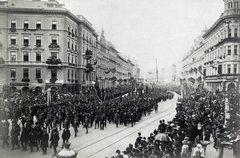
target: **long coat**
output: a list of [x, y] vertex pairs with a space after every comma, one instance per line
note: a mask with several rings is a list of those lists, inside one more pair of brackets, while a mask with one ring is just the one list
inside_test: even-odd
[[48, 143], [49, 137], [48, 133], [43, 133], [45, 134], [42, 134], [40, 146], [41, 148], [45, 148], [48, 147]]
[[63, 141], [64, 140], [68, 140], [70, 137], [70, 132], [68, 128], [66, 130], [66, 127], [63, 131], [62, 136]]
[[51, 139], [50, 137], [51, 145], [49, 146], [53, 146], [57, 147], [58, 145], [59, 138], [59, 134], [57, 130], [53, 130], [51, 134]]

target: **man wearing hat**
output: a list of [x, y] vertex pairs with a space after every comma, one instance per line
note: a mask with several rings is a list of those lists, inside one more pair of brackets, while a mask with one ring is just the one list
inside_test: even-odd
[[117, 155], [113, 158], [123, 158], [123, 156], [118, 148], [116, 151]]
[[235, 140], [231, 141], [233, 144], [233, 154], [234, 154], [236, 158], [240, 158], [240, 149], [239, 151], [240, 143], [240, 131], [238, 131], [237, 134], [237, 138]]
[[54, 155], [58, 154], [57, 153], [57, 149], [56, 149], [58, 145], [59, 137], [59, 133], [57, 129], [57, 126], [54, 126], [53, 131], [52, 129], [51, 135], [50, 142], [51, 140], [50, 148], [53, 147], [54, 151]]
[[43, 134], [42, 134], [40, 146], [43, 152], [43, 156], [44, 155], [47, 153], [47, 149], [48, 145], [49, 136], [46, 129], [43, 129]]

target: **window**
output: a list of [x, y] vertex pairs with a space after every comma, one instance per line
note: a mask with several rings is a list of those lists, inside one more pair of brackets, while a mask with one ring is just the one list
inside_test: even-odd
[[77, 56], [75, 56], [75, 62], [77, 65]]
[[83, 39], [85, 39], [85, 31], [83, 29]]
[[57, 69], [51, 69], [51, 78], [57, 78]]
[[24, 36], [23, 41], [24, 46], [29, 46], [29, 37], [28, 36]]
[[24, 79], [28, 79], [29, 77], [29, 70], [26, 68], [24, 68], [23, 71], [23, 77]]
[[70, 54], [68, 54], [68, 63], [70, 63]]
[[23, 52], [23, 61], [25, 62], [29, 61], [29, 53], [27, 52]]
[[24, 20], [24, 24], [23, 28], [26, 29], [30, 28], [29, 27], [29, 21], [28, 20]]
[[36, 39], [36, 45], [37, 47], [41, 47], [41, 36], [37, 36]]
[[231, 46], [228, 46], [228, 55], [231, 55]]
[[11, 35], [11, 45], [16, 45], [16, 36], [15, 35]]
[[70, 70], [68, 70], [68, 79], [70, 79]]
[[234, 55], [237, 55], [237, 45], [234, 45]]
[[234, 37], [238, 37], [238, 32], [237, 34], [238, 30], [236, 27], [234, 30]]
[[72, 80], [74, 76], [74, 72], [73, 69], [71, 74]]
[[41, 77], [41, 69], [39, 68], [37, 69], [36, 70], [36, 79], [40, 79]]
[[83, 82], [85, 79], [85, 75], [83, 73]]
[[230, 74], [231, 72], [231, 65], [229, 63], [227, 66], [227, 73]]
[[41, 29], [41, 22], [42, 21], [38, 20], [36, 22], [36, 29]]
[[237, 72], [237, 64], [234, 64], [234, 74], [238, 73]]
[[51, 55], [52, 59], [57, 59], [57, 52], [51, 52]]
[[37, 62], [41, 62], [41, 52], [36, 52], [36, 60]]
[[228, 29], [228, 38], [231, 38], [231, 29]]
[[70, 49], [70, 39], [68, 39], [68, 49]]
[[70, 32], [70, 25], [68, 25], [68, 32]]
[[77, 71], [75, 71], [75, 79], [77, 79]]
[[75, 43], [75, 51], [77, 51], [77, 43]]
[[16, 61], [16, 52], [11, 52], [10, 55], [11, 61]]
[[71, 63], [75, 63], [72, 61], [74, 61], [73, 57], [74, 58], [73, 54], [72, 57]]
[[56, 44], [57, 46], [57, 38], [58, 37], [54, 36], [52, 38], [52, 44]]
[[54, 21], [52, 23], [52, 30], [56, 30], [57, 28], [57, 23], [58, 22]]
[[15, 68], [11, 68], [10, 70], [10, 74], [11, 76], [9, 77], [13, 78], [16, 78], [16, 69]]
[[16, 20], [11, 20], [11, 28], [16, 28]]

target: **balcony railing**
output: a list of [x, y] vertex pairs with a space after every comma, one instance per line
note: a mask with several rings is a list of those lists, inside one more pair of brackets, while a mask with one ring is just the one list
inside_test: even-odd
[[49, 57], [46, 62], [46, 64], [57, 65], [62, 63], [60, 59]]
[[49, 49], [59, 49], [61, 47], [56, 43], [52, 43], [49, 45]]

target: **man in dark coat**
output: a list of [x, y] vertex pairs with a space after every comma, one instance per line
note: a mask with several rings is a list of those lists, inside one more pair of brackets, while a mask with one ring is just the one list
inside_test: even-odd
[[118, 112], [116, 114], [115, 112], [114, 119], [114, 124], [115, 122], [117, 129], [118, 127], [118, 125], [120, 121], [120, 116]]
[[14, 122], [12, 126], [11, 134], [12, 140], [12, 150], [14, 150], [15, 145], [17, 145], [19, 149], [20, 146], [19, 145], [18, 138], [20, 130], [20, 128], [17, 124], [17, 123]]
[[59, 137], [59, 133], [57, 129], [57, 126], [55, 126], [52, 131], [51, 134], [50, 142], [51, 140], [50, 148], [53, 147], [54, 151], [54, 155], [58, 154], [57, 153], [57, 149], [56, 149], [58, 145]]
[[62, 134], [63, 143], [62, 147], [62, 149], [66, 141], [68, 144], [68, 141], [70, 137], [71, 136], [70, 131], [67, 127], [65, 127]]
[[40, 146], [43, 152], [43, 156], [44, 155], [47, 153], [47, 149], [48, 145], [49, 136], [46, 129], [43, 129], [43, 133], [41, 137], [41, 141]]
[[9, 136], [8, 133], [9, 135], [9, 127], [7, 123], [5, 121], [3, 125], [2, 138], [3, 140], [2, 145], [2, 149], [4, 149], [5, 145], [9, 146], [8, 140]]
[[26, 151], [28, 143], [28, 136], [29, 132], [27, 128], [25, 126], [24, 128], [23, 126], [22, 131], [20, 138], [22, 149], [23, 147], [22, 151]]
[[33, 147], [34, 147], [38, 148], [36, 149], [39, 150], [37, 139], [37, 133], [33, 127], [32, 126], [31, 132], [29, 134], [29, 145], [31, 149], [30, 153], [31, 152], [33, 152]]

